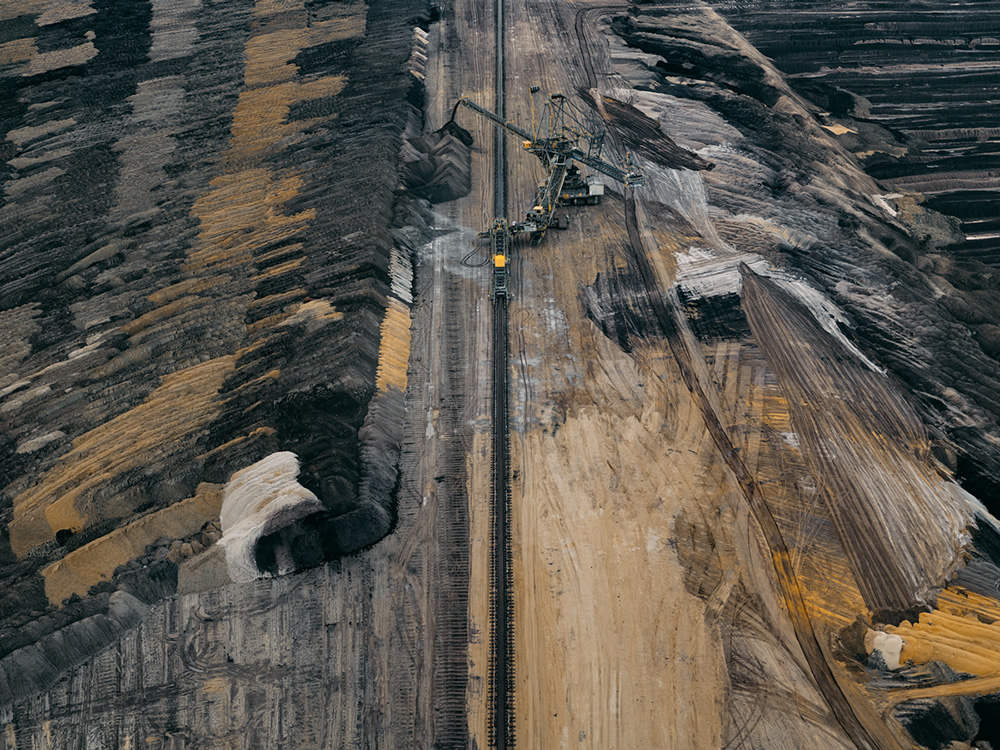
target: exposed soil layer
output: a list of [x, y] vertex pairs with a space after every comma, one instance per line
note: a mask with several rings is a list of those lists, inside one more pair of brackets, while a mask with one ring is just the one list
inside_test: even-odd
[[[959, 226], [874, 171], [917, 153], [917, 135], [879, 124], [856, 93], [785, 75], [707, 4], [661, 3], [625, 7], [543, 0], [506, 6], [508, 117], [531, 122], [526, 86], [585, 94], [608, 126], [607, 154], [633, 152], [648, 181], [636, 192], [610, 185], [600, 205], [566, 207], [570, 228], [510, 249], [509, 361], [491, 362], [487, 247], [475, 237], [494, 217], [493, 127], [463, 110], [461, 128], [444, 126], [459, 95], [494, 102], [492, 4], [442, 2], [436, 22], [416, 3], [141, 3], [119, 18], [117, 4], [27, 4], [0, 24], [0, 84], [10, 89], [5, 149], [3, 261], [17, 272], [0, 280], [0, 392], [4, 599], [0, 669], [2, 743], [30, 746], [484, 747], [488, 745], [490, 380], [497, 366], [509, 376], [515, 736], [523, 747], [943, 748], [995, 736], [995, 642], [1000, 636], [1000, 533], [983, 505], [1000, 496], [1000, 313], [987, 259], [957, 253]], [[233, 583], [221, 511], [236, 472], [287, 450], [299, 458], [287, 523], [264, 524], [245, 566], [267, 574], [338, 558], [293, 574]], [[506, 179], [512, 216], [533, 204], [541, 174], [537, 161], [513, 150]]]
[[404, 183], [413, 195], [425, 198], [433, 203], [446, 202], [467, 195], [471, 189], [470, 158], [469, 148], [472, 144], [472, 135], [453, 122], [449, 122], [438, 131], [431, 135], [410, 139], [407, 143], [412, 149], [404, 163], [403, 172]]
[[[726, 435], [713, 441], [751, 499], [795, 633], [824, 702], [854, 745], [901, 746], [971, 740], [978, 729], [972, 705], [945, 671], [924, 681], [934, 692], [920, 695], [915, 674], [899, 674], [898, 711], [886, 720], [879, 691], [849, 687], [870, 678], [853, 660], [834, 660], [834, 633], [847, 633], [858, 616], [886, 633], [913, 620], [912, 653], [966, 672], [978, 653], [960, 624], [954, 632], [924, 634], [935, 601], [951, 615], [995, 622], [996, 593], [984, 589], [992, 573], [981, 507], [953, 481], [972, 477], [981, 489], [996, 462], [997, 368], [989, 337], [996, 310], [971, 303], [969, 282], [951, 284], [942, 273], [963, 274], [951, 260], [957, 225], [867, 176], [853, 151], [911, 143], [910, 138], [874, 123], [856, 127], [862, 100], [848, 92], [816, 87], [810, 93], [830, 108], [825, 114], [708, 7], [659, 3], [640, 5], [611, 24], [628, 44], [648, 54], [631, 66], [611, 42], [618, 75], [630, 82], [632, 104], [658, 122], [677, 142], [716, 166], [696, 178], [678, 170], [650, 171], [651, 200], [672, 206], [692, 228], [679, 238], [675, 222], [651, 222], [645, 192], [636, 192], [637, 230], [661, 286], [668, 287], [680, 346], [670, 345], [695, 403]], [[725, 632], [730, 685], [728, 739], [775, 746], [803, 744], [776, 730], [780, 721], [744, 687], [747, 673], [768, 671], [767, 645], [753, 642], [738, 615]], [[691, 575], [700, 548], [725, 549], [724, 523], [699, 531], [686, 516], [676, 535], [684, 540], [687, 589], [715, 607], [741, 589], [766, 613], [769, 588], [742, 566], [736, 582], [720, 581], [708, 554], [702, 579]], [[639, 290], [627, 273], [605, 283], [605, 270], [585, 296], [589, 316], [615, 341], [628, 320], [607, 297], [620, 290], [628, 299], [656, 299], [647, 280]], [[832, 725], [817, 714], [790, 732]], [[830, 118], [833, 108], [856, 118], [843, 124]], [[941, 710], [957, 718], [950, 724], [932, 718]], [[939, 652], [926, 645], [942, 638], [950, 645]], [[835, 676], [832, 682], [823, 676], [824, 661]], [[802, 637], [813, 633], [819, 652]]]
[[[988, 2], [957, 6], [942, 1], [897, 7], [878, 2], [843, 2], [835, 8], [807, 0], [784, 0], [765, 4], [711, 3], [734, 27], [790, 77], [792, 85], [836, 118], [853, 115], [910, 135], [885, 151], [877, 148], [863, 153], [869, 173], [903, 191], [913, 191], [936, 197], [929, 204], [962, 219], [967, 234], [982, 236], [973, 243], [978, 255], [992, 255], [999, 246], [995, 235], [1000, 223], [1000, 201], [997, 196], [996, 167], [1000, 162], [1000, 134], [994, 121], [991, 89], [1000, 65], [1000, 4]], [[843, 89], [864, 98], [855, 102]]]
[[[60, 6], [29, 2], [0, 13], [3, 154], [0, 253], [0, 418], [1, 422], [0, 573], [4, 580], [0, 630], [0, 703], [28, 696], [138, 624], [128, 608], [115, 607], [116, 590], [147, 606], [174, 592], [180, 564], [200, 553], [190, 544], [220, 512], [201, 490], [223, 486], [234, 472], [275, 451], [293, 450], [302, 462], [301, 483], [318, 496], [326, 510], [266, 536], [256, 553], [261, 576], [274, 571], [282, 541], [295, 540], [294, 561], [309, 566], [370, 546], [394, 524], [408, 354], [413, 249], [427, 229], [423, 206], [398, 194], [398, 159], [416, 80], [407, 64], [416, 26], [429, 18], [426, 3], [396, 0], [370, 7], [362, 2], [102, 3]], [[134, 571], [127, 564], [175, 543], [179, 551]]]
[[[840, 144], [857, 155], [867, 171], [889, 190], [908, 195], [960, 222], [961, 240], [945, 241], [936, 230], [927, 231], [923, 244], [939, 248], [916, 261], [931, 275], [951, 315], [972, 326], [972, 335], [979, 347], [995, 360], [999, 354], [996, 260], [1000, 249], [1000, 191], [996, 168], [1000, 162], [1000, 133], [994, 121], [993, 88], [1000, 65], [1000, 8], [994, 1], [957, 6], [944, 2], [928, 2], [899, 8], [876, 2], [854, 2], [828, 7], [806, 0], [761, 4], [711, 3], [731, 24], [783, 71], [794, 89], [817, 105], [816, 120], [835, 133]], [[968, 488], [997, 509], [996, 466], [983, 466], [978, 456], [984, 445], [963, 454], [961, 474]]]
[[[966, 487], [995, 511], [998, 493], [994, 478], [1000, 469], [1000, 454], [996, 447], [1000, 368], [990, 336], [1000, 318], [992, 272], [978, 259], [965, 263], [952, 245], [958, 238], [945, 219], [922, 209], [910, 196], [880, 198], [893, 189], [860, 179], [841, 167], [845, 156], [834, 134], [818, 139], [823, 120], [805, 104], [796, 115], [767, 108], [773, 95], [733, 96], [729, 81], [747, 62], [734, 66], [732, 47], [722, 49], [693, 23], [659, 20], [669, 6], [644, 6], [641, 16], [616, 20], [616, 27], [630, 43], [663, 59], [674, 59], [692, 46], [698, 49], [699, 64], [684, 73], [662, 71], [656, 62], [653, 89], [681, 101], [703, 102], [740, 133], [737, 143], [758, 166], [747, 170], [736, 154], [723, 156], [711, 147], [701, 152], [735, 163], [738, 178], [706, 180], [713, 204], [737, 216], [753, 211], [765, 217], [763, 225], [737, 219], [716, 225], [721, 238], [738, 246], [759, 248], [770, 258], [805, 275], [849, 315], [841, 328], [907, 384], [931, 430], [944, 432], [957, 450], [958, 476]], [[843, 184], [842, 198], [809, 188], [830, 180]], [[896, 309], [885, 309], [879, 290], [895, 286]], [[686, 109], [665, 114], [665, 123], [682, 125]], [[765, 81], [763, 72], [749, 78]], [[811, 216], [799, 213], [808, 204]]]
[[583, 101], [593, 107], [599, 108], [608, 120], [620, 133], [623, 142], [627, 148], [665, 167], [699, 170], [712, 168], [711, 164], [690, 151], [679, 147], [659, 126], [658, 122], [650, 118], [629, 104], [606, 97], [601, 97], [600, 101], [595, 101], [591, 92], [581, 88], [578, 93]]

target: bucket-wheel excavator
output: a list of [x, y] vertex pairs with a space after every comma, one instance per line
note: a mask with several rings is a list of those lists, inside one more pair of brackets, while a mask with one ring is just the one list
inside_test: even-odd
[[502, 131], [520, 138], [524, 150], [538, 157], [547, 173], [544, 181], [539, 185], [534, 206], [526, 212], [524, 221], [509, 223], [503, 216], [495, 219], [490, 229], [479, 236], [490, 239], [494, 269], [491, 297], [509, 297], [508, 246], [514, 234], [528, 234], [532, 244], [538, 244], [549, 228], [568, 229], [568, 216], [557, 217], [555, 211], [558, 206], [571, 205], [598, 204], [604, 192], [604, 186], [597, 175], [582, 176], [575, 162], [579, 162], [629, 187], [639, 187], [646, 181], [627, 152], [624, 166], [619, 166], [602, 156], [605, 133], [586, 125], [587, 115], [560, 93], [548, 95], [539, 109], [535, 103], [540, 87], [531, 85], [531, 131], [527, 130], [464, 97], [456, 103], [451, 120], [455, 119], [459, 106], [468, 108], [490, 121]]
[[540, 109], [536, 102], [539, 86], [531, 86], [531, 131], [527, 130], [480, 106], [466, 96], [459, 99], [452, 114], [452, 120], [460, 107], [465, 107], [487, 119], [504, 132], [519, 137], [524, 150], [537, 156], [547, 173], [545, 179], [538, 187], [538, 196], [533, 207], [526, 213], [524, 221], [512, 223], [509, 227], [513, 233], [524, 232], [531, 233], [533, 242], [540, 241], [546, 230], [557, 225], [554, 215], [556, 207], [574, 204], [599, 203], [604, 192], [604, 185], [596, 175], [582, 176], [575, 162], [579, 162], [629, 187], [638, 187], [646, 181], [632, 161], [631, 154], [626, 154], [624, 166], [619, 166], [600, 155], [604, 144], [604, 133], [593, 129], [585, 123], [586, 115], [562, 94], [549, 94]]
[[540, 109], [535, 105], [539, 86], [530, 86], [532, 122], [530, 131], [463, 97], [456, 103], [452, 120], [460, 105], [468, 108], [492, 122], [502, 131], [520, 138], [524, 150], [537, 156], [548, 173], [539, 187], [535, 204], [526, 214], [524, 221], [507, 224], [510, 234], [528, 233], [533, 244], [538, 244], [548, 228], [567, 228], [567, 217], [556, 218], [555, 209], [562, 205], [599, 203], [605, 187], [596, 175], [582, 176], [575, 162], [579, 162], [629, 187], [641, 186], [645, 180], [628, 153], [622, 167], [601, 156], [605, 133], [586, 125], [586, 115], [561, 93], [547, 95]]

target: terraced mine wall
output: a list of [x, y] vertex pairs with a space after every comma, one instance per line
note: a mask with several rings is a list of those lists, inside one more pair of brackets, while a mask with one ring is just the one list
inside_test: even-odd
[[[996, 390], [976, 375], [1000, 356], [1000, 290], [995, 277], [1000, 248], [1000, 195], [997, 168], [1000, 163], [1000, 133], [995, 120], [995, 84], [1000, 66], [1000, 4], [994, 2], [954, 5], [942, 1], [898, 6], [873, 2], [840, 3], [835, 7], [799, 0], [763, 4], [711, 3], [715, 9], [783, 72], [794, 89], [824, 112], [818, 118], [887, 190], [905, 195], [960, 221], [960, 231], [950, 242], [932, 227], [925, 228], [926, 238], [916, 249], [890, 244], [889, 248], [927, 273], [943, 292], [939, 304], [971, 333], [974, 343], [963, 337], [953, 353], [961, 364], [949, 371], [947, 381], [975, 405], [996, 415]], [[995, 454], [990, 441], [983, 441], [975, 428], [955, 427], [949, 433], [960, 446], [959, 471], [967, 488], [998, 511], [1000, 501]], [[928, 385], [910, 366], [906, 379], [922, 390]], [[949, 411], [954, 405], [937, 404], [936, 411]]]
[[[1, 180], [0, 243], [0, 575], [5, 580], [0, 607], [0, 704], [24, 699], [137, 625], [149, 606], [183, 586], [189, 591], [212, 589], [231, 580], [218, 546], [223, 491], [233, 474], [276, 452], [291, 451], [301, 464], [297, 481], [323, 505], [287, 531], [278, 516], [269, 519], [256, 548], [259, 576], [278, 571], [277, 557], [297, 568], [336, 558], [379, 541], [393, 526], [408, 354], [412, 269], [409, 253], [426, 225], [420, 204], [399, 194], [397, 165], [415, 78], [409, 65], [415, 26], [428, 20], [427, 5], [411, 0], [379, 2], [151, 2], [62, 5], [28, 2], [0, 9]], [[114, 701], [117, 688], [100, 680], [88, 686], [96, 700]]]
[[[683, 100], [704, 102], [741, 135], [741, 145], [766, 168], [755, 176], [745, 175], [754, 185], [706, 179], [713, 202], [738, 216], [751, 210], [793, 229], [783, 237], [734, 219], [721, 237], [740, 250], [767, 247], [782, 264], [797, 270], [828, 295], [849, 317], [840, 326], [845, 334], [893, 372], [913, 395], [937, 455], [956, 472], [966, 488], [995, 511], [1000, 507], [1000, 490], [994, 479], [1000, 471], [997, 416], [1000, 412], [1000, 361], [992, 339], [1000, 313], [995, 303], [998, 291], [988, 258], [965, 241], [957, 222], [922, 205], [923, 194], [895, 192], [894, 184], [862, 180], [855, 154], [887, 149], [897, 134], [873, 120], [843, 120], [856, 131], [843, 140], [829, 114], [829, 102], [804, 101], [811, 117], [783, 113], [784, 88], [732, 44], [700, 36], [697, 31], [671, 29], [667, 16], [675, 11], [671, 3], [637, 5], [634, 17], [617, 19], [614, 27], [630, 45], [659, 56], [652, 66], [655, 90]], [[697, 138], [683, 144], [714, 161], [740, 158], [705, 148], [717, 137], [707, 130], [700, 144]], [[686, 115], [663, 111], [661, 122], [670, 133], [672, 120]], [[804, 200], [812, 204], [807, 214], [791, 206]], [[820, 187], [825, 183], [837, 186], [838, 196]], [[884, 294], [892, 288], [893, 305], [886, 305]], [[826, 138], [813, 137], [825, 130]]]
[[[1000, 617], [996, 596], [996, 521], [983, 510], [996, 505], [998, 363], [986, 337], [997, 318], [988, 305], [995, 285], [987, 268], [974, 289], [943, 276], [959, 267], [963, 235], [957, 221], [926, 208], [919, 194], [905, 193], [865, 172], [862, 153], [894, 143], [898, 134], [871, 120], [832, 118], [829, 103], [809, 99], [711, 9], [672, 3], [642, 4], [611, 22], [621, 39], [647, 55], [617, 70], [633, 86], [632, 104], [714, 167], [699, 174], [648, 166], [651, 187], [643, 197], [645, 221], [659, 247], [644, 249], [664, 265], [677, 332], [657, 323], [655, 289], [642, 280], [641, 243], [631, 236], [616, 270], [600, 276], [581, 295], [590, 318], [624, 350], [640, 351], [645, 339], [662, 335], [689, 357], [686, 374], [705, 413], [734, 441], [721, 451], [739, 478], [750, 477], [781, 543], [769, 546], [776, 563], [785, 552], [798, 561], [792, 580], [807, 602], [804, 619], [794, 606], [786, 607], [813, 673], [851, 746], [933, 747], [995, 739], [996, 682], [989, 653]], [[721, 628], [728, 641], [732, 745], [749, 739], [769, 718], [757, 695], [773, 682], [767, 661], [740, 632], [736, 611]], [[862, 700], [827, 689], [799, 625], [805, 624], [828, 650], [826, 664], [855, 673], [869, 696]], [[719, 571], [685, 580], [688, 590], [707, 601], [725, 566], [719, 557]], [[740, 438], [756, 401], [765, 422], [760, 447]], [[743, 387], [744, 378], [769, 396], [728, 399]], [[684, 556], [704, 546], [680, 544]], [[687, 520], [677, 530], [683, 540], [690, 532]], [[782, 742], [762, 734], [763, 745]]]
[[[992, 93], [1000, 60], [1000, 4], [991, 2], [957, 5], [941, 2], [927, 2], [915, 7], [872, 2], [843, 3], [834, 8], [799, 0], [762, 4], [712, 3], [727, 20], [789, 76], [790, 83], [805, 95], [819, 100], [833, 118], [854, 113], [862, 123], [879, 123], [897, 130], [897, 141], [885, 148], [859, 150], [868, 172], [901, 190], [926, 194], [932, 206], [963, 219], [968, 233], [983, 236], [973, 240], [967, 249], [995, 253], [1000, 244], [994, 235], [1000, 225], [1000, 206], [996, 194], [996, 168], [1000, 154], [1000, 135], [993, 112]], [[801, 12], [809, 13], [810, 23], [801, 23]]]

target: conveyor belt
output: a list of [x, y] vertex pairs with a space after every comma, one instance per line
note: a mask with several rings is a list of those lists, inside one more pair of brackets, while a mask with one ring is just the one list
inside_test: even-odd
[[[513, 615], [510, 531], [510, 514], [508, 410], [507, 362], [508, 358], [508, 300], [506, 295], [493, 295], [493, 382], [492, 405], [493, 447], [491, 509], [491, 645], [489, 675], [489, 741], [491, 747], [503, 750], [514, 746], [513, 686], [514, 682], [513, 653]], [[506, 217], [506, 162], [505, 133], [494, 129], [495, 147], [494, 216]], [[496, 94], [495, 111], [501, 118], [505, 116], [503, 0], [496, 0]]]

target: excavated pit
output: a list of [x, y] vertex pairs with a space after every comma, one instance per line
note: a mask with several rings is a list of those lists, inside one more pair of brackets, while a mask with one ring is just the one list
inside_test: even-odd
[[[28, 3], [17, 23], [5, 21], [7, 63], [1, 72], [3, 149], [0, 303], [1, 537], [0, 704], [28, 698], [138, 625], [142, 611], [176, 592], [181, 567], [187, 593], [229, 583], [215, 550], [222, 488], [235, 473], [276, 452], [293, 451], [302, 465], [301, 480], [320, 506], [304, 517], [273, 517], [252, 549], [244, 576], [255, 578], [319, 564], [369, 546], [388, 534], [394, 521], [408, 352], [413, 249], [427, 233], [425, 205], [398, 192], [402, 135], [412, 108], [414, 29], [431, 17], [421, 2], [272, 4], [242, 0], [222, 6], [186, 2], [68, 8], [51, 23], [44, 5]], [[443, 163], [467, 145], [458, 139], [434, 153]]]
[[[124, 13], [114, 0], [84, 6], [28, 0], [1, 26], [0, 219], [0, 457], [0, 717], [6, 742], [20, 746], [460, 747], [485, 744], [488, 629], [484, 544], [489, 340], [485, 281], [462, 262], [484, 220], [493, 175], [465, 129], [443, 123], [457, 95], [490, 96], [490, 26], [481, 4], [443, 4], [440, 15], [417, 2], [141, 2]], [[935, 94], [934, 117], [904, 112], [915, 71], [893, 69], [894, 50], [908, 63], [990, 62], [1000, 46], [968, 37], [976, 23], [992, 35], [988, 5], [942, 27], [956, 44], [893, 44], [913, 30], [934, 39], [933, 2], [912, 22], [880, 4], [828, 9], [792, 0], [766, 5], [636, 3], [629, 12], [536, 1], [508, 8], [511, 81], [579, 86], [648, 174], [643, 194], [608, 191], [601, 206], [571, 208], [572, 226], [512, 255], [512, 450], [517, 577], [518, 741], [535, 748], [564, 742], [643, 747], [852, 747], [869, 735], [882, 747], [996, 741], [995, 697], [962, 693], [983, 644], [1000, 643], [1000, 542], [985, 509], [1000, 499], [1000, 299], [992, 279], [993, 245], [994, 221], [990, 177], [995, 137], [983, 99], [946, 111], [956, 94]], [[535, 194], [539, 167], [511, 160], [506, 180], [516, 203]], [[843, 14], [820, 30], [788, 25], [802, 11]], [[790, 80], [725, 24], [724, 16], [794, 73]], [[849, 68], [826, 70], [840, 61], [880, 70], [870, 91]], [[966, 94], [990, 78], [958, 71]], [[526, 104], [508, 95], [511, 117], [527, 122]], [[465, 123], [486, 144], [493, 126]]]

